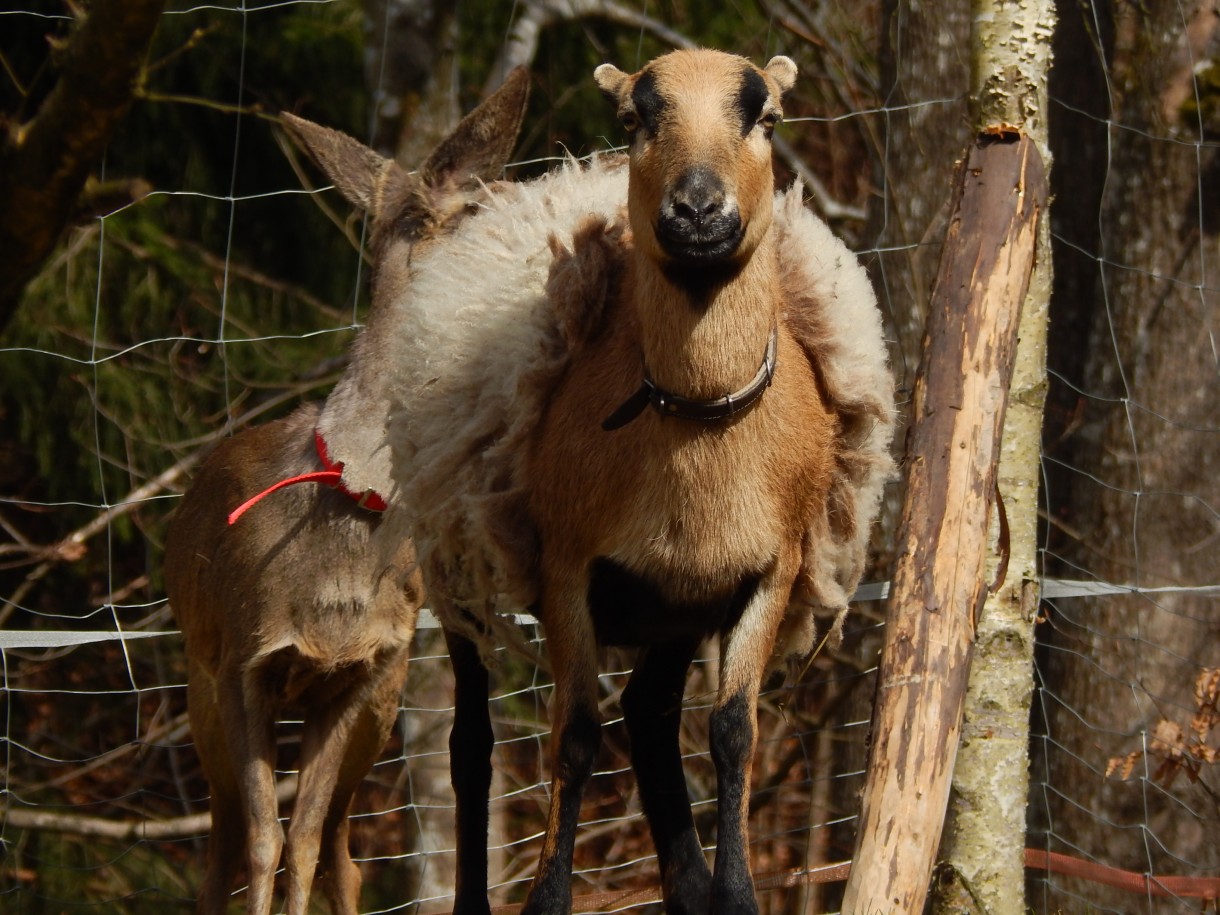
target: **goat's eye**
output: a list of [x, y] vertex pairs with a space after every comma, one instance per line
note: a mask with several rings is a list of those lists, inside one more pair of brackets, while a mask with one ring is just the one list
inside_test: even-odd
[[782, 116], [777, 112], [772, 111], [764, 114], [760, 119], [758, 123], [763, 129], [765, 136], [770, 137], [776, 125], [782, 121]]
[[627, 133], [632, 134], [640, 127], [640, 121], [638, 115], [633, 112], [627, 111], [621, 113], [619, 116], [620, 123]]

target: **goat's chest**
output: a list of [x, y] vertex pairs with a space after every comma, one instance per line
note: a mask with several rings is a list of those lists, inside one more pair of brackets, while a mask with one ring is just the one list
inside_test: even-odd
[[538, 485], [534, 494], [545, 547], [578, 556], [603, 556], [650, 578], [691, 585], [756, 573], [770, 565], [781, 545], [803, 526], [802, 488], [793, 476], [804, 476], [798, 460], [778, 449], [774, 438], [754, 435], [749, 416], [728, 428], [691, 426], [687, 421], [647, 414], [619, 432], [602, 434], [596, 445], [587, 445], [576, 437], [560, 437], [546, 450], [547, 472], [537, 475]]
[[[574, 525], [542, 532], [544, 556], [557, 547], [573, 570], [586, 577], [586, 600], [600, 644], [639, 645], [692, 636], [701, 637], [732, 628], [772, 565], [792, 524], [758, 462], [734, 469], [722, 443], [712, 437], [679, 435], [677, 442], [657, 441], [655, 436], [649, 441], [638, 439], [629, 446], [614, 446], [604, 462], [578, 462], [576, 477], [585, 477], [562, 502], [582, 510]], [[583, 499], [574, 496], [577, 488], [583, 489]]]
[[608, 344], [605, 352], [578, 362], [559, 387], [533, 441], [528, 470], [531, 510], [541, 536], [544, 561], [572, 568], [603, 557], [664, 587], [678, 601], [712, 586], [758, 574], [772, 565], [783, 551], [797, 548], [828, 488], [831, 468], [833, 425], [802, 354], [790, 340], [782, 338], [774, 383], [751, 410], [731, 420], [705, 422], [662, 416], [649, 408], [623, 428], [605, 432], [600, 425], [639, 385], [638, 376], [619, 369], [632, 363], [632, 346]]
[[777, 483], [766, 471], [767, 461], [716, 436], [703, 436], [679, 442], [650, 461], [642, 448], [637, 463], [627, 463], [637, 484], [626, 500], [628, 509], [618, 523], [616, 555], [637, 565], [716, 575], [723, 569], [756, 568], [771, 556], [787, 525]]

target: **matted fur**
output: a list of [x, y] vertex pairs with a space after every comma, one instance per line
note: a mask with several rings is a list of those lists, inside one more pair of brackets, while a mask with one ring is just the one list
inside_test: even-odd
[[[799, 182], [776, 197], [774, 230], [779, 253], [780, 279], [786, 304], [782, 318], [806, 350], [824, 388], [828, 405], [837, 418], [835, 469], [824, 517], [815, 519], [807, 538], [798, 597], [804, 592], [815, 606], [835, 611], [838, 616], [832, 635], [838, 637], [842, 614], [864, 571], [870, 528], [877, 516], [884, 485], [895, 474], [890, 448], [894, 427], [893, 381], [888, 365], [880, 314], [870, 281], [853, 252], [804, 206]], [[812, 647], [813, 632], [789, 635], [789, 644], [777, 646], [778, 656], [800, 654]]]
[[[631, 240], [621, 208], [626, 196], [627, 169], [621, 159], [569, 164], [539, 181], [497, 189], [477, 218], [466, 220], [444, 246], [413, 264], [409, 299], [429, 305], [398, 311], [389, 442], [393, 448], [394, 510], [404, 512], [442, 622], [477, 640], [487, 661], [496, 646], [526, 647], [519, 630], [500, 615], [528, 608], [537, 597], [536, 536], [526, 511], [521, 463], [552, 389], [584, 337], [598, 330], [600, 311], [625, 266]], [[812, 646], [814, 613], [840, 614], [859, 581], [883, 486], [892, 473], [893, 392], [876, 301], [869, 280], [854, 255], [803, 203], [800, 185], [776, 195], [774, 221], [785, 307], [783, 318], [807, 352], [838, 422], [834, 478], [823, 516], [810, 519], [801, 577], [776, 650], [776, 659], [807, 653]]]
[[526, 609], [536, 601], [535, 538], [528, 521], [518, 470], [525, 443], [566, 360], [570, 346], [545, 290], [553, 258], [552, 243], [570, 245], [574, 233], [590, 216], [617, 222], [626, 197], [627, 169], [623, 157], [598, 157], [583, 165], [573, 160], [534, 182], [496, 186], [475, 218], [467, 219], [447, 242], [412, 264], [408, 299], [427, 306], [399, 309], [395, 332], [389, 439], [393, 452], [393, 512], [405, 512], [441, 623], [474, 636], [467, 613], [490, 631], [490, 639], [479, 639], [489, 660], [491, 647], [507, 644], [526, 649], [519, 630], [499, 615]]

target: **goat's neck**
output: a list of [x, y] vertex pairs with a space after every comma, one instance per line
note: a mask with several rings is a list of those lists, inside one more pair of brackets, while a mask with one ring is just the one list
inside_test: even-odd
[[397, 241], [385, 260], [391, 267], [380, 264], [373, 281], [373, 304], [368, 314], [366, 326], [352, 348], [352, 356], [342, 377], [327, 398], [318, 421], [318, 429], [325, 439], [333, 459], [344, 464], [344, 483], [356, 491], [372, 490], [384, 495], [392, 490], [391, 453], [386, 441], [386, 430], [392, 396], [391, 385], [395, 376], [388, 365], [394, 337], [409, 299], [405, 292], [412, 248], [406, 241]]
[[694, 399], [712, 399], [740, 389], [754, 378], [763, 360], [770, 332], [776, 323], [778, 311], [775, 255], [770, 243], [764, 242], [733, 278], [706, 288], [692, 288], [672, 280], [660, 266], [647, 257], [638, 256], [634, 267], [635, 303], [638, 314], [645, 368], [654, 383], [669, 392]]

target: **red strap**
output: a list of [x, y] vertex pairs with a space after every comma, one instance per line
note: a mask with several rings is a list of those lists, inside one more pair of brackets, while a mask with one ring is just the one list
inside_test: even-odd
[[363, 493], [356, 493], [342, 484], [341, 475], [344, 466], [342, 462], [334, 462], [330, 459], [326, 444], [320, 432], [316, 428], [314, 434], [316, 448], [319, 458], [327, 472], [333, 472], [336, 476], [334, 483], [329, 484], [355, 501], [360, 506], [376, 512], [386, 511], [387, 504], [382, 496], [373, 490], [368, 490]]
[[319, 482], [332, 487], [336, 486], [341, 475], [339, 471], [326, 470], [304, 474], [282, 480], [257, 494], [240, 505], [228, 515], [228, 524], [232, 525], [248, 510], [265, 497], [284, 487], [304, 482]]
[[244, 502], [232, 511], [228, 517], [228, 524], [232, 525], [247, 511], [262, 499], [278, 490], [288, 486], [306, 482], [320, 483], [342, 492], [362, 507], [375, 512], [386, 511], [387, 503], [381, 495], [372, 490], [357, 494], [342, 484], [343, 462], [332, 462], [329, 456], [325, 442], [320, 433], [315, 429], [314, 437], [316, 449], [324, 470], [297, 475], [277, 482]]

